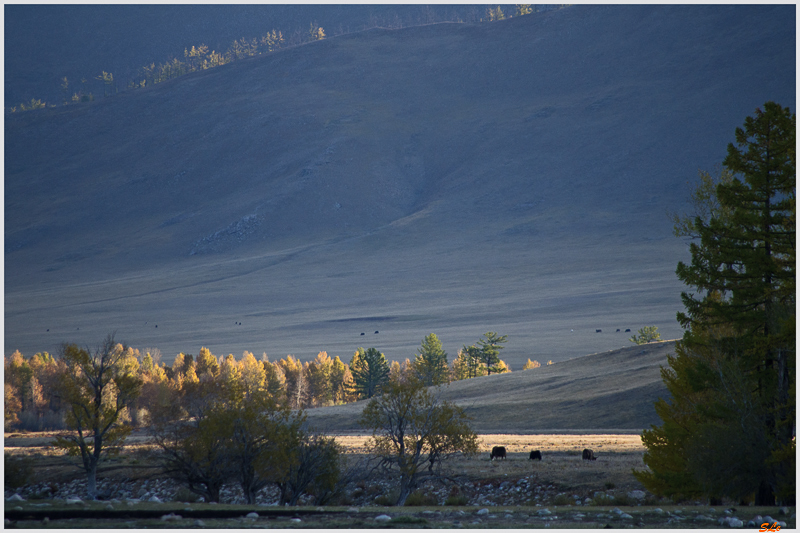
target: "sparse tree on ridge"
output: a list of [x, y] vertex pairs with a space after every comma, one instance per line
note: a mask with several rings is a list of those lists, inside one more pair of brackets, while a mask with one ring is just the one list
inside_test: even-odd
[[108, 72], [102, 71], [102, 73], [95, 78], [99, 80], [104, 82], [104, 96], [110, 96], [115, 92], [114, 87], [115, 87], [113, 74]]
[[516, 7], [516, 16], [521, 16], [530, 14], [533, 12], [532, 5], [528, 4], [517, 4]]
[[315, 23], [311, 23], [309, 31], [309, 36], [311, 41], [320, 40], [324, 39], [326, 35], [323, 28], [319, 26]]
[[661, 340], [660, 334], [657, 331], [658, 328], [655, 326], [645, 326], [637, 331], [638, 335], [634, 335], [628, 340], [638, 345], [646, 344], [652, 342]]
[[69, 82], [67, 77], [66, 76], [61, 79], [61, 83], [60, 85], [62, 92], [64, 94], [63, 101], [63, 105], [67, 105], [69, 101]]
[[453, 379], [456, 380], [467, 379], [487, 375], [487, 369], [483, 363], [480, 349], [474, 345], [462, 347], [453, 363], [452, 367]]
[[532, 361], [529, 357], [528, 359], [524, 366], [523, 365], [523, 370], [525, 370], [538, 368], [542, 365], [537, 361], [536, 360]]
[[493, 21], [504, 20], [505, 16], [499, 4], [496, 9], [491, 8], [487, 8], [487, 17], [488, 21]]
[[507, 341], [507, 336], [500, 336], [495, 332], [489, 331], [477, 343], [480, 349], [480, 357], [487, 370], [487, 374], [498, 373], [502, 371], [498, 365], [500, 361], [498, 352], [504, 348], [503, 344]]

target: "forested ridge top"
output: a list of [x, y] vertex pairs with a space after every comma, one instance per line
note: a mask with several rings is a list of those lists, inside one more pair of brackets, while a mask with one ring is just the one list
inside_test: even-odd
[[5, 10], [6, 26], [5, 107], [19, 112], [21, 102], [29, 109], [31, 98], [50, 105], [60, 105], [78, 93], [78, 99], [99, 98], [112, 91], [124, 91], [144, 78], [146, 69], [185, 60], [184, 52], [202, 45], [224, 56], [241, 44], [259, 40], [273, 31], [282, 34], [282, 46], [295, 46], [322, 36], [332, 37], [377, 28], [392, 29], [445, 22], [473, 23], [548, 11], [561, 6], [557, 5], [430, 5], [281, 5], [219, 6], [210, 5], [112, 6], [6, 5]]
[[698, 169], [713, 169], [740, 119], [768, 99], [794, 105], [794, 13], [789, 6], [577, 6], [488, 24], [444, 24], [342, 35], [81, 105], [7, 115], [5, 125], [6, 353], [52, 351], [61, 342], [93, 343], [111, 330], [135, 346], [157, 346], [169, 355], [206, 346], [215, 353], [267, 352], [273, 358], [291, 353], [306, 362], [322, 350], [347, 359], [361, 342], [360, 333], [380, 330], [373, 343], [391, 361], [412, 356], [416, 340], [435, 330], [451, 355], [477, 331], [498, 330], [510, 336], [504, 359], [515, 369], [527, 359], [557, 360], [625, 345], [625, 336], [614, 331], [656, 324], [667, 339], [681, 336], [674, 316], [680, 305], [675, 265], [685, 250], [662, 213], [679, 208]]

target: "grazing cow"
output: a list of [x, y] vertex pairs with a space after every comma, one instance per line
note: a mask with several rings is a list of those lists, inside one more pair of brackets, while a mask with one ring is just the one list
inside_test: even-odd
[[584, 449], [582, 455], [582, 459], [585, 460], [596, 460], [596, 458], [594, 455], [593, 451], [590, 449]]
[[600, 329], [596, 329], [596, 333], [600, 333], [603, 331]]
[[618, 327], [618, 329], [616, 329], [616, 332], [620, 332], [621, 331]]
[[379, 332], [377, 329], [374, 333], [374, 334], [378, 334]]
[[360, 335], [362, 336], [366, 334], [364, 332], [363, 331]]
[[631, 332], [631, 329], [626, 329], [625, 332]]
[[542, 455], [540, 451], [539, 450], [535, 450], [530, 452], [530, 460], [537, 460], [541, 461], [542, 459]]
[[506, 451], [505, 447], [501, 446], [496, 446], [492, 448], [490, 459], [491, 461], [495, 458], [499, 458], [506, 459]]

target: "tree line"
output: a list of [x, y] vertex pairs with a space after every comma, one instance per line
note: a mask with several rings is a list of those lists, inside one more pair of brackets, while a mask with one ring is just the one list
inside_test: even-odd
[[[217, 356], [202, 347], [197, 355], [178, 353], [171, 365], [161, 362], [160, 350], [125, 347], [118, 364], [142, 383], [141, 392], [120, 415], [134, 426], [148, 426], [155, 407], [163, 396], [203, 382], [215, 382], [233, 379], [262, 383], [272, 397], [294, 410], [341, 404], [374, 397], [389, 383], [400, 383], [415, 379], [427, 386], [511, 371], [510, 367], [498, 357], [508, 337], [488, 332], [473, 345], [462, 347], [451, 363], [437, 336], [432, 333], [426, 336], [413, 359], [389, 362], [383, 353], [374, 347], [358, 349], [347, 363], [322, 351], [312, 361], [303, 362], [291, 355], [271, 362], [265, 353], [259, 358], [246, 351], [238, 361], [233, 355]], [[67, 406], [58, 386], [73, 369], [66, 344], [56, 358], [45, 351], [26, 358], [18, 351], [4, 358], [4, 412], [6, 429], [16, 428], [32, 430], [64, 429]], [[540, 364], [529, 360], [525, 368], [536, 368]]]
[[[289, 33], [274, 29], [257, 38], [241, 38], [233, 41], [227, 50], [218, 52], [203, 44], [185, 48], [181, 57], [172, 56], [160, 63], [153, 62], [138, 69], [136, 74], [120, 84], [113, 73], [104, 71], [94, 76], [81, 78], [78, 86], [66, 76], [59, 79], [62, 106], [93, 101], [95, 97], [90, 84], [97, 88], [97, 82], [101, 83], [104, 98], [122, 91], [144, 88], [200, 70], [205, 70], [243, 59], [270, 53], [283, 48], [296, 46], [327, 38], [326, 30], [313, 21], [307, 30], [298, 29]], [[486, 7], [482, 14], [474, 5], [464, 13], [454, 13], [444, 19], [439, 18], [429, 11], [427, 15], [414, 19], [404, 20], [397, 16], [388, 18], [372, 17], [363, 29], [379, 27], [395, 29], [438, 22], [472, 23], [489, 22], [506, 19], [506, 16], [499, 5]], [[29, 101], [5, 108], [10, 112], [26, 111], [57, 106], [34, 98]], [[527, 15], [541, 10], [543, 6], [517, 4], [513, 15], [509, 14], [508, 18]], [[340, 35], [350, 32], [341, 25], [333, 35]]]
[[[195, 368], [183, 358], [186, 371], [178, 374], [181, 385], [153, 390], [153, 382], [142, 376], [159, 374], [157, 363], [143, 374], [133, 350], [116, 342], [111, 334], [95, 350], [63, 344], [56, 364], [66, 368], [55, 384], [55, 394], [63, 404], [68, 431], [60, 433], [51, 444], [63, 450], [87, 476], [87, 496], [92, 499], [108, 499], [112, 493], [99, 493], [97, 483], [98, 468], [109, 456], [118, 454], [133, 426], [127, 413], [145, 393], [152, 393], [148, 418], [156, 449], [149, 454], [164, 473], [207, 502], [219, 502], [223, 485], [238, 484], [248, 504], [255, 504], [258, 493], [269, 486], [277, 487], [280, 505], [296, 505], [302, 500], [323, 506], [341, 494], [349, 482], [366, 477], [380, 468], [382, 475], [400, 480], [398, 505], [402, 504], [423, 478], [445, 480], [440, 465], [453, 454], [477, 452], [477, 439], [462, 409], [440, 399], [437, 392], [430, 392], [414, 373], [401, 380], [386, 382], [366, 407], [358, 422], [374, 434], [367, 445], [371, 457], [364, 463], [348, 464], [335, 440], [309, 429], [303, 409], [292, 408], [288, 396], [272, 391], [263, 366], [247, 355], [239, 365], [232, 357], [220, 361], [208, 356], [197, 360], [206, 366], [198, 379]], [[5, 454], [4, 464], [17, 486], [30, 476], [29, 459]], [[35, 364], [48, 363], [51, 358], [37, 356]]]
[[[441, 462], [456, 453], [476, 453], [478, 440], [461, 408], [440, 400], [437, 393], [428, 391], [425, 380], [435, 379], [423, 372], [424, 354], [443, 355], [435, 335], [427, 336], [414, 363], [407, 372], [390, 377], [383, 354], [372, 348], [355, 352], [350, 373], [348, 366], [322, 352], [316, 360], [303, 365], [289, 356], [275, 364], [256, 360], [250, 352], [237, 362], [231, 355], [218, 359], [204, 348], [196, 360], [181, 353], [170, 368], [154, 361], [149, 351], [141, 359], [133, 349], [116, 342], [111, 334], [94, 350], [71, 344], [62, 345], [58, 359], [40, 353], [25, 362], [16, 352], [12, 359], [10, 382], [6, 383], [6, 423], [15, 416], [15, 398], [8, 393], [26, 374], [32, 394], [22, 399], [43, 408], [46, 395], [59, 403], [52, 408], [63, 409], [66, 428], [52, 443], [66, 452], [87, 475], [87, 495], [93, 499], [109, 497], [97, 491], [98, 466], [109, 456], [117, 453], [134, 427], [132, 415], [144, 410], [157, 450], [153, 457], [167, 475], [207, 502], [219, 502], [223, 485], [237, 483], [249, 504], [255, 503], [258, 492], [271, 485], [279, 488], [279, 504], [295, 505], [304, 496], [320, 506], [330, 502], [350, 480], [368, 475], [363, 467], [346, 465], [336, 440], [317, 433], [307, 426], [304, 411], [297, 406], [297, 390], [286, 387], [286, 375], [296, 371], [295, 388], [307, 373], [310, 386], [347, 398], [372, 398], [358, 422], [374, 434], [368, 447], [378, 463], [371, 467], [399, 477], [400, 488], [398, 504], [402, 504], [423, 478], [440, 478]], [[350, 377], [350, 385], [337, 390], [329, 386], [348, 379], [331, 380], [324, 367]], [[6, 467], [16, 470], [13, 456], [5, 454]], [[43, 386], [52, 387], [49, 395], [43, 394]]]

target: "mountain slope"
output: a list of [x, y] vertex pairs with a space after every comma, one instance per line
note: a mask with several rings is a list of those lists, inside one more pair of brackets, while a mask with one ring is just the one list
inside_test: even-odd
[[665, 210], [680, 208], [698, 168], [714, 169], [743, 119], [767, 99], [794, 106], [794, 12], [790, 6], [577, 6], [566, 9], [482, 25], [444, 24], [346, 35], [205, 71], [86, 105], [6, 116], [5, 220], [6, 352], [52, 350], [62, 341], [95, 343], [111, 330], [134, 346], [158, 346], [169, 360], [179, 351], [194, 353], [205, 345], [216, 354], [266, 351], [273, 358], [292, 353], [306, 360], [322, 349], [348, 360], [358, 346], [377, 346], [391, 359], [410, 358], [426, 333], [437, 332], [451, 356], [489, 329], [510, 335], [504, 358], [517, 369], [528, 357], [557, 360], [625, 345], [624, 329], [656, 324], [668, 339], [681, 335], [675, 319], [681, 289], [672, 271], [685, 254], [684, 244], [671, 237]]

